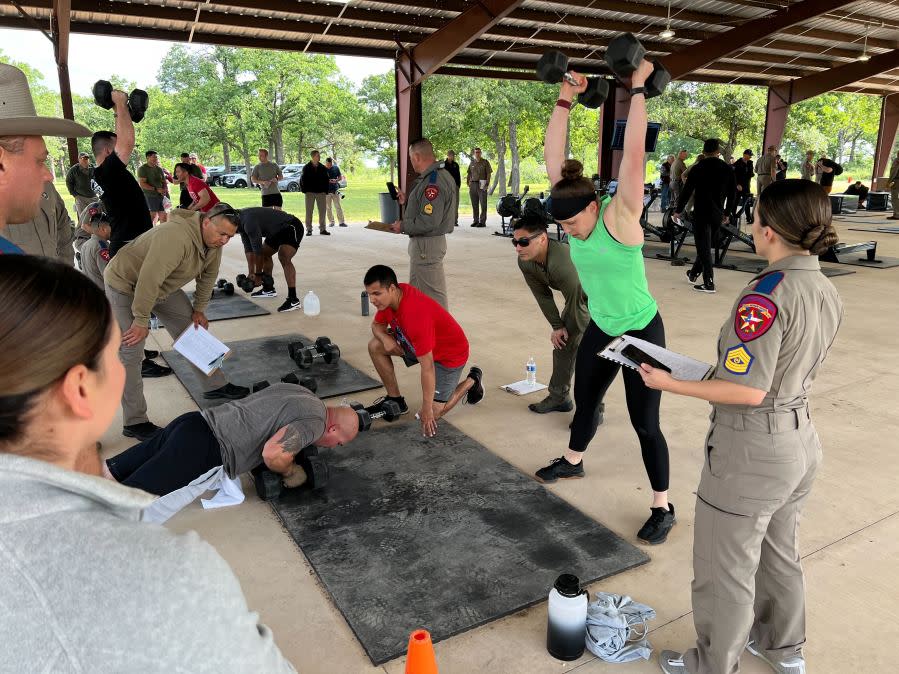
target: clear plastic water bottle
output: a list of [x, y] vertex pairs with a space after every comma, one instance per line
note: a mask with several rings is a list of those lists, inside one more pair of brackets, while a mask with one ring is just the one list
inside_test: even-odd
[[532, 355], [526, 363], [526, 381], [529, 386], [535, 386], [537, 381], [537, 366], [535, 360]]
[[320, 312], [320, 302], [318, 296], [310, 289], [304, 298], [303, 305], [303, 311], [308, 316], [317, 316]]

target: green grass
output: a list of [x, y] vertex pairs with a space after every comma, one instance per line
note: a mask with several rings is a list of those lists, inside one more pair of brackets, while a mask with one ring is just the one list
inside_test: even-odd
[[[365, 223], [371, 220], [380, 220], [378, 194], [386, 191], [385, 183], [388, 177], [367, 176], [358, 179], [348, 175], [348, 187], [342, 191], [347, 196], [341, 203], [346, 221], [356, 223]], [[213, 188], [218, 198], [236, 208], [261, 205], [260, 191], [254, 188], [238, 188], [230, 189], [221, 186]], [[285, 210], [295, 215], [302, 220], [305, 218], [305, 202], [303, 193], [285, 193], [283, 195]], [[460, 195], [460, 220], [464, 223], [464, 217], [471, 217], [472, 211], [467, 191], [463, 189]], [[71, 211], [74, 200], [68, 193], [63, 180], [56, 180], [55, 185]], [[498, 196], [488, 197], [488, 215], [495, 215]], [[178, 187], [172, 190], [173, 200], [177, 202]]]

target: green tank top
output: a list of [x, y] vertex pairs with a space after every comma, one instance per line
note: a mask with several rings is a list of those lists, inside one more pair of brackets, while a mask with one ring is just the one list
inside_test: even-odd
[[594, 230], [586, 240], [568, 238], [571, 258], [577, 270], [582, 287], [588, 298], [588, 307], [591, 318], [602, 331], [611, 336], [619, 336], [629, 331], [642, 329], [648, 325], [658, 311], [657, 303], [649, 292], [642, 252], [643, 245], [624, 245], [612, 237], [604, 224], [604, 212], [611, 199], [607, 197], [601, 201], [598, 221]]

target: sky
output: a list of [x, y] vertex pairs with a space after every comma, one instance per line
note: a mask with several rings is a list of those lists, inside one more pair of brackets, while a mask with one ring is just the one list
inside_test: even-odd
[[[93, 83], [100, 79], [108, 79], [114, 75], [134, 82], [138, 88], [145, 88], [155, 84], [158, 65], [173, 43], [164, 41], [72, 34], [70, 44], [69, 69], [72, 91], [89, 96]], [[8, 58], [31, 65], [44, 75], [44, 84], [50, 88], [58, 91], [59, 87], [52, 46], [49, 40], [37, 31], [0, 29], [0, 49]], [[392, 66], [391, 60], [354, 57], [336, 56], [337, 63], [344, 76], [358, 85], [366, 76], [387, 72]], [[115, 64], [110, 72], [110, 62]]]

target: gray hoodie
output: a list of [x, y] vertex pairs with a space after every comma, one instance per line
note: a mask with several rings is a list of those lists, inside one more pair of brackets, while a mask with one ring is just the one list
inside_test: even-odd
[[140, 522], [140, 511], [155, 497], [104, 479], [66, 470], [46, 462], [0, 453], [0, 672], [20, 674], [25, 672], [114, 674], [279, 673], [295, 672], [274, 644], [271, 631], [250, 612], [237, 579], [218, 553], [193, 532], [178, 536], [164, 527]]

